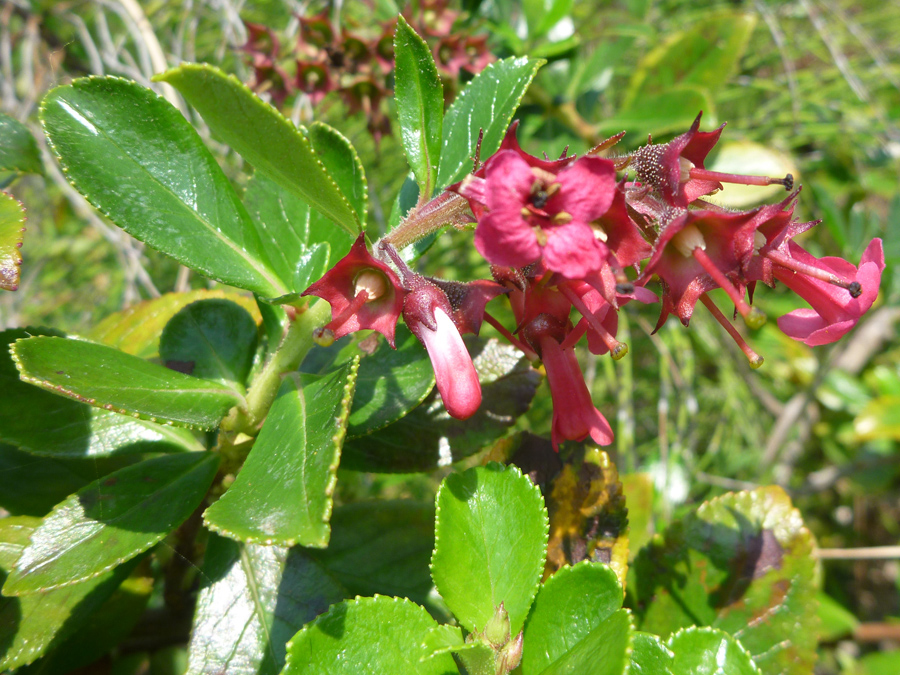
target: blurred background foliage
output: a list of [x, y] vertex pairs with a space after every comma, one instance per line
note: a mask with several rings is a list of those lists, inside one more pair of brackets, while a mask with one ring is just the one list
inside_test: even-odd
[[[20, 290], [0, 295], [0, 327], [46, 325], [81, 334], [113, 311], [165, 292], [203, 287], [206, 282], [132, 239], [91, 210], [50, 160], [35, 117], [42, 95], [52, 87], [86, 75], [120, 75], [151, 86], [150, 75], [184, 60], [213, 62], [247, 82], [296, 121], [325, 120], [347, 135], [361, 154], [370, 186], [370, 233], [383, 233], [408, 170], [398, 140], [389, 133], [391, 75], [346, 66], [348, 35], [376, 42], [402, 9], [436, 49], [457, 49], [475, 65], [487, 58], [526, 54], [547, 59], [519, 110], [519, 139], [530, 153], [582, 152], [614, 132], [629, 131], [617, 149], [625, 153], [652, 135], [662, 141], [685, 129], [702, 109], [704, 130], [729, 122], [712, 168], [781, 175], [790, 170], [803, 185], [799, 218], [824, 220], [803, 243], [816, 255], [841, 255], [855, 264], [869, 238], [884, 237], [887, 265], [878, 302], [857, 328], [834, 347], [811, 349], [780, 334], [773, 320], [749, 339], [767, 363], [755, 372], [712, 318], [698, 311], [688, 330], [673, 320], [651, 336], [659, 307], [630, 305], [622, 314], [619, 338], [630, 345], [629, 356], [618, 362], [585, 354], [584, 364], [595, 400], [616, 428], [615, 456], [625, 483], [633, 520], [659, 532], [673, 515], [724, 491], [775, 483], [787, 488], [823, 548], [822, 647], [817, 673], [900, 673], [900, 553], [883, 548], [884, 559], [859, 559], [849, 548], [896, 546], [900, 541], [900, 303], [900, 5], [869, 0], [738, 0], [702, 3], [674, 0], [577, 3], [572, 0], [464, 0], [460, 3], [420, 2], [406, 8], [388, 0], [320, 4], [282, 0], [152, 0], [4, 0], [0, 6], [0, 110], [28, 124], [42, 149], [44, 175], [0, 174], [0, 183], [29, 209]], [[348, 31], [338, 49], [326, 49], [326, 65], [335, 69], [336, 86], [322, 97], [300, 90], [297, 59], [311, 59], [298, 40], [306, 18], [323, 13]], [[420, 261], [430, 273], [463, 279], [488, 275], [466, 232], [448, 232]], [[367, 495], [428, 497], [441, 478], [344, 474], [339, 483], [345, 502]], [[201, 119], [191, 118], [237, 184], [247, 180], [240, 158], [210, 136]], [[550, 396], [539, 396], [515, 429], [549, 432]], [[789, 295], [762, 289], [756, 300], [772, 320], [798, 306]], [[743, 208], [778, 195], [762, 190], [717, 194], [720, 204]], [[449, 95], [473, 75], [465, 66], [442, 69]], [[175, 93], [152, 85], [192, 117]], [[478, 38], [468, 44], [447, 46], [452, 36]]]

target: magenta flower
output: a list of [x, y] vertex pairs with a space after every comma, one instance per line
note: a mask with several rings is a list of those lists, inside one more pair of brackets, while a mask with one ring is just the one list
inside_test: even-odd
[[789, 242], [789, 252], [792, 260], [848, 282], [846, 288], [816, 275], [801, 273], [778, 264], [773, 265], [774, 276], [809, 303], [812, 308], [798, 309], [778, 319], [778, 326], [787, 336], [811, 346], [815, 346], [833, 343], [851, 330], [876, 300], [885, 263], [882, 240], [876, 239], [870, 242], [862, 256], [859, 269], [840, 257], [815, 258], [793, 242]]
[[426, 348], [436, 376], [436, 384], [444, 405], [449, 414], [458, 419], [466, 419], [476, 412], [482, 400], [478, 376], [459, 331], [451, 318], [453, 310], [445, 293], [434, 284], [422, 277], [407, 280], [412, 288], [403, 302], [403, 316], [407, 326]]
[[403, 305], [406, 292], [397, 276], [388, 265], [374, 258], [366, 248], [364, 233], [360, 234], [349, 253], [321, 278], [303, 292], [303, 296], [312, 295], [322, 298], [330, 304], [332, 309], [332, 321], [324, 327], [332, 332], [335, 339], [359, 330], [372, 329], [383, 334], [391, 346], [395, 347], [395, 330]]
[[479, 206], [484, 215], [479, 218], [475, 236], [475, 247], [492, 264], [509, 267], [524, 267], [541, 259], [549, 270], [560, 272], [569, 278], [580, 278], [601, 268], [608, 258], [608, 250], [602, 242], [602, 232], [595, 231], [591, 223], [603, 216], [612, 203], [615, 190], [615, 169], [612, 162], [596, 157], [583, 157], [563, 167], [555, 174], [540, 167], [532, 166], [516, 150], [502, 150], [490, 158], [484, 168], [484, 179], [473, 175], [459, 185], [458, 191], [472, 203], [477, 216]]

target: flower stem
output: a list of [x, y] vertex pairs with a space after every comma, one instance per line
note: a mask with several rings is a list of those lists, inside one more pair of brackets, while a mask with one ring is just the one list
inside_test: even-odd
[[454, 192], [443, 192], [438, 195], [423, 205], [414, 207], [403, 221], [382, 240], [397, 249], [401, 250], [446, 225], [460, 225], [473, 220], [467, 200]]
[[325, 323], [329, 315], [330, 306], [326, 301], [318, 300], [297, 315], [292, 323], [278, 348], [269, 358], [263, 368], [251, 384], [246, 397], [246, 408], [242, 410], [235, 408], [221, 424], [223, 429], [255, 435], [260, 424], [267, 414], [275, 398], [284, 374], [296, 369], [314, 344], [313, 331]]

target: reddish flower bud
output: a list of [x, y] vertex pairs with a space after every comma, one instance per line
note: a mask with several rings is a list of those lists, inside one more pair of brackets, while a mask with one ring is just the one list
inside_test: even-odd
[[450, 415], [458, 419], [466, 419], [476, 412], [481, 403], [481, 388], [477, 373], [459, 331], [451, 318], [453, 311], [445, 293], [423, 277], [418, 277], [413, 280], [407, 279], [412, 288], [404, 300], [403, 315], [407, 327], [425, 346], [435, 372], [437, 387], [445, 407]]

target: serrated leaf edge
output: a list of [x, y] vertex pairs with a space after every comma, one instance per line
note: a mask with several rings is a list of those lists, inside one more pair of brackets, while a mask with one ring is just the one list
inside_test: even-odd
[[[467, 470], [475, 470], [479, 468], [489, 470], [491, 466], [503, 467], [503, 471], [512, 471], [514, 475], [527, 481], [533, 494], [536, 494], [543, 514], [543, 554], [536, 565], [535, 582], [530, 592], [530, 600], [528, 604], [528, 610], [522, 620], [523, 628], [532, 607], [540, 585], [545, 562], [549, 537], [549, 518], [545, 502], [539, 487], [526, 477], [516, 465], [504, 465], [497, 462], [490, 462], [485, 466], [472, 468]], [[448, 476], [441, 483], [435, 497], [435, 519], [434, 546], [429, 565], [429, 570], [434, 584], [434, 569], [435, 559], [439, 550], [439, 542], [440, 498], [445, 487]], [[450, 475], [462, 475], [466, 472], [457, 472]]]
[[[0, 594], [9, 597], [20, 597], [68, 587], [76, 584], [94, 579], [128, 561], [150, 549], [164, 539], [171, 532], [165, 532], [151, 538], [151, 542], [129, 555], [120, 557], [112, 563], [85, 576], [74, 579], [70, 579], [60, 583], [22, 592], [12, 592], [8, 587], [19, 567], [15, 567], [0, 590]], [[72, 497], [85, 491], [92, 486], [108, 479], [109, 475], [101, 477], [81, 488], [58, 504], [43, 518], [41, 524], [54, 514]], [[189, 469], [188, 473], [192, 472], [204, 463], [201, 459]], [[40, 526], [33, 529], [32, 536], [38, 531]], [[207, 453], [206, 457], [215, 457], [215, 455]], [[131, 465], [128, 469], [138, 465]], [[187, 474], [183, 474], [179, 479]], [[29, 536], [29, 546], [31, 541]]]
[[[319, 120], [314, 120], [309, 126], [310, 129], [315, 128], [320, 128], [325, 130], [330, 134], [338, 138], [339, 141], [345, 144], [350, 153], [353, 158], [355, 167], [359, 172], [364, 190], [362, 195], [363, 207], [363, 214], [356, 214], [361, 227], [361, 232], [363, 231], [368, 213], [369, 193], [368, 195], [368, 180], [365, 172], [365, 168], [357, 151], [348, 138], [335, 128], [326, 123]], [[346, 195], [341, 191], [341, 195], [347, 203], [351, 212], [356, 213], [356, 212]], [[310, 143], [314, 154], [319, 154], [311, 140]], [[319, 162], [327, 172], [327, 170], [320, 159]], [[336, 184], [335, 180], [331, 179]]]
[[[47, 130], [45, 116], [46, 106], [51, 94], [60, 89], [68, 87], [74, 89], [86, 86], [89, 82], [115, 80], [147, 93], [171, 107], [167, 99], [151, 89], [142, 86], [133, 80], [113, 75], [102, 76], [91, 75], [86, 77], [77, 78], [69, 83], [55, 87], [46, 93], [39, 106], [38, 115], [49, 148], [59, 164], [66, 180], [91, 206], [134, 239], [145, 242], [127, 229], [107, 211], [97, 204], [92, 195], [82, 189], [69, 173], [69, 167], [63, 159]], [[236, 254], [246, 260], [249, 267], [264, 280], [276, 289], [285, 284], [273, 270], [269, 268], [262, 252], [263, 259], [254, 260], [239, 246], [234, 245], [228, 237], [222, 238]], [[234, 285], [232, 281], [224, 280], [195, 265], [189, 260], [181, 259], [160, 250], [166, 256], [191, 268], [211, 279], [230, 285]], [[188, 123], [198, 142], [206, 149], [205, 144], [194, 128]], [[213, 157], [211, 162], [219, 166]], [[263, 266], [263, 271], [259, 270], [258, 264]], [[248, 222], [251, 217], [247, 214]]]
[[[488, 64], [476, 77], [480, 77], [505, 63], [519, 61], [531, 65], [531, 72], [525, 83], [521, 94], [517, 97], [516, 102], [504, 125], [508, 127], [527, 90], [540, 68], [547, 63], [546, 59], [532, 59], [520, 56], [514, 56]], [[444, 115], [444, 124], [453, 113], [457, 105], [462, 105], [463, 101], [467, 100], [467, 96], [472, 96], [470, 89], [471, 82], [462, 90]], [[443, 151], [448, 147], [449, 139], [442, 138], [441, 146], [442, 150], [441, 157], [447, 156]], [[465, 164], [460, 164], [453, 172], [448, 180], [452, 183], [459, 169]], [[441, 190], [447, 186], [438, 184], [435, 189]], [[440, 164], [438, 170], [437, 180], [440, 181]]]
[[[364, 230], [363, 224], [359, 222], [354, 209], [331, 176], [324, 164], [319, 159], [303, 125], [294, 125], [292, 121], [285, 117], [277, 109], [263, 101], [244, 83], [231, 73], [226, 73], [220, 69], [206, 63], [183, 63], [164, 72], [154, 75], [151, 80], [157, 82], [169, 82], [165, 78], [166, 74], [189, 70], [204, 71], [220, 75], [236, 84], [258, 102], [263, 109], [268, 109], [269, 113], [282, 121], [290, 128], [295, 131], [301, 142], [309, 148], [310, 154], [321, 169], [324, 176], [335, 188], [339, 197], [350, 213], [354, 215], [360, 230], [355, 233], [349, 233], [354, 237]], [[335, 221], [339, 226], [344, 227], [341, 223]], [[310, 208], [314, 208], [310, 203]]]
[[[341, 411], [335, 419], [337, 430], [332, 437], [335, 451], [334, 460], [327, 469], [331, 475], [325, 489], [326, 503], [321, 522], [325, 524], [327, 538], [330, 539], [330, 519], [333, 512], [333, 498], [334, 490], [337, 484], [337, 471], [339, 467], [343, 442], [346, 435], [346, 426], [355, 389], [360, 357], [356, 355], [350, 363], [348, 376], [343, 388], [344, 392], [341, 402]], [[264, 546], [280, 546], [289, 548], [300, 544], [299, 537], [268, 537], [253, 535], [241, 535], [231, 529], [223, 527], [207, 518], [208, 508], [202, 515], [204, 525], [211, 531], [240, 543]], [[303, 546], [317, 548], [311, 544], [307, 543]]]
[[26, 210], [24, 204], [13, 195], [4, 191], [0, 191], [1, 198], [8, 198], [18, 204], [20, 216], [18, 222], [20, 226], [18, 239], [13, 242], [13, 264], [15, 269], [14, 278], [14, 285], [10, 286], [0, 283], [0, 289], [13, 292], [18, 289], [23, 261], [23, 258], [20, 252], [24, 241], [24, 234], [26, 230], [25, 224], [27, 220]]
[[[105, 404], [99, 403], [97, 399], [85, 397], [61, 385], [55, 385], [44, 379], [28, 375], [26, 367], [20, 360], [14, 345], [33, 338], [20, 338], [10, 345], [10, 355], [19, 373], [20, 380], [56, 394], [94, 407], [139, 419], [167, 426], [185, 428], [200, 431], [209, 431], [215, 429], [217, 425], [205, 426], [192, 424], [176, 420], [162, 419], [142, 413], [115, 406], [109, 403]], [[111, 349], [115, 348], [88, 340], [67, 336], [58, 339], [71, 339], [98, 345]], [[235, 399], [235, 405], [241, 405], [241, 400]], [[53, 337], [51, 336], [35, 336], [39, 337]]]
[[761, 670], [754, 660], [751, 654], [744, 646], [739, 639], [728, 633], [720, 629], [709, 626], [692, 626], [679, 629], [669, 637], [665, 644], [666, 648], [673, 652], [672, 647], [672, 642], [678, 637], [683, 634], [691, 632], [696, 633], [706, 633], [724, 636], [744, 654], [758, 675], [763, 675]]

